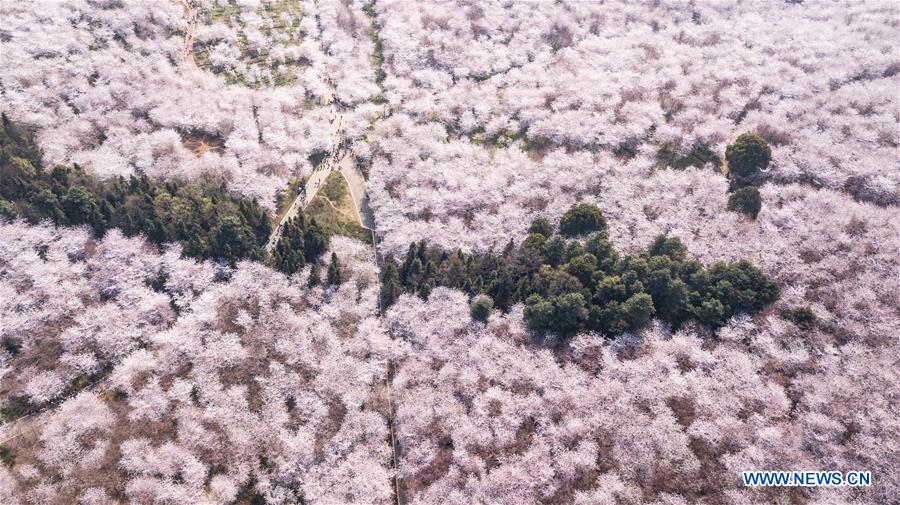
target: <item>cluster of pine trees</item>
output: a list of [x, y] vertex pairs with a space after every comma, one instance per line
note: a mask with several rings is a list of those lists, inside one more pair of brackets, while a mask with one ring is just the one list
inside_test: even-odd
[[307, 262], [315, 263], [324, 251], [328, 249], [330, 237], [325, 229], [317, 223], [314, 218], [307, 220], [301, 212], [298, 216], [289, 219], [284, 223], [282, 233], [272, 253], [272, 266], [288, 274], [292, 274], [304, 268]]
[[720, 327], [735, 314], [756, 312], [777, 299], [779, 292], [775, 283], [746, 260], [733, 263], [718, 262], [708, 267], [687, 259], [685, 246], [676, 238], [658, 236], [646, 252], [636, 255], [619, 255], [608, 240], [605, 222], [599, 209], [582, 203], [572, 208], [561, 220], [558, 234], [546, 219], [538, 219], [532, 224], [530, 236], [517, 247], [511, 241], [501, 254], [466, 254], [459, 250], [450, 252], [431, 247], [426, 242], [412, 243], [402, 263], [388, 257], [381, 274], [383, 307], [392, 304], [402, 292], [416, 293], [425, 298], [435, 286], [449, 286], [479, 296], [472, 311], [481, 319], [488, 304], [506, 310], [516, 303], [525, 302], [525, 319], [533, 330], [566, 336], [589, 330], [611, 335], [640, 328], [653, 316], [677, 326], [689, 319], [695, 319], [713, 328]]
[[[179, 242], [186, 256], [222, 260], [232, 264], [241, 259], [265, 260], [266, 256], [264, 246], [271, 232], [270, 217], [258, 203], [230, 195], [223, 185], [206, 180], [189, 183], [174, 181], [156, 183], [144, 176], [119, 177], [102, 181], [86, 173], [78, 166], [58, 166], [48, 170], [42, 165], [42, 153], [35, 145], [32, 132], [12, 122], [3, 114], [0, 132], [0, 214], [10, 219], [20, 217], [34, 224], [47, 218], [60, 225], [90, 225], [99, 236], [111, 228], [119, 228], [128, 236], [142, 234], [154, 243]], [[313, 221], [307, 225], [301, 216], [287, 226], [273, 259], [275, 267], [292, 274], [308, 261], [315, 261], [328, 248], [329, 236]]]

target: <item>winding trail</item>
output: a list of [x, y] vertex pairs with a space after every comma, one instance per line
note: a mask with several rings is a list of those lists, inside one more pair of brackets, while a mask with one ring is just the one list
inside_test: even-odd
[[[372, 236], [373, 254], [374, 262], [378, 266], [377, 236], [374, 230], [374, 216], [368, 204], [368, 197], [366, 189], [366, 180], [358, 166], [352, 152], [347, 146], [343, 134], [343, 124], [344, 118], [341, 105], [337, 99], [335, 86], [331, 81], [320, 74], [319, 78], [327, 90], [327, 102], [330, 108], [331, 126], [331, 148], [325, 160], [316, 167], [307, 180], [303, 190], [296, 195], [289, 208], [274, 227], [265, 249], [271, 253], [280, 238], [283, 231], [284, 223], [309, 205], [330, 174], [335, 170], [339, 171], [347, 182], [360, 226], [369, 230]], [[391, 447], [392, 483], [393, 504], [398, 505], [402, 503], [399, 472], [399, 447], [396, 436], [392, 386], [396, 368], [394, 363], [390, 360], [384, 381], [387, 397], [389, 443]], [[383, 315], [383, 309], [379, 298], [378, 307], [379, 318]], [[321, 46], [321, 41], [317, 37], [316, 42]], [[371, 29], [375, 29], [374, 18]]]
[[[281, 217], [273, 229], [266, 246], [268, 252], [272, 251], [280, 238], [286, 221], [296, 216], [309, 205], [330, 174], [336, 170], [340, 172], [347, 182], [360, 225], [372, 233], [374, 260], [378, 266], [377, 237], [374, 231], [374, 218], [368, 203], [365, 178], [359, 169], [352, 151], [347, 146], [343, 133], [343, 124], [344, 118], [341, 105], [336, 97], [336, 90], [332, 81], [320, 74], [319, 78], [327, 91], [327, 102], [330, 108], [331, 126], [331, 147], [327, 156], [310, 174], [303, 189], [295, 196], [288, 209]], [[395, 364], [390, 361], [385, 379], [385, 385], [387, 392], [388, 424], [392, 458], [391, 463], [393, 469], [392, 484], [393, 504], [398, 505], [402, 503], [399, 472], [399, 447], [396, 436], [392, 388], [393, 378], [396, 372]], [[185, 8], [185, 16], [187, 24], [182, 57], [186, 64], [194, 69], [198, 69], [193, 52], [199, 8], [194, 0], [179, 0]], [[384, 313], [379, 299], [378, 308], [379, 317]], [[321, 33], [315, 39], [321, 50]], [[373, 17], [371, 30], [376, 30], [377, 25]]]
[[331, 118], [332, 132], [331, 149], [325, 160], [314, 169], [307, 180], [304, 189], [296, 195], [289, 208], [274, 227], [265, 249], [271, 253], [281, 236], [284, 224], [291, 218], [295, 217], [308, 206], [321, 188], [329, 175], [334, 171], [339, 171], [346, 180], [348, 184], [359, 224], [367, 229], [372, 230], [374, 225], [374, 220], [367, 205], [366, 182], [364, 177], [358, 168], [352, 152], [344, 146], [342, 135], [343, 114], [338, 111], [333, 96], [333, 89], [331, 95], [331, 105], [332, 113]]
[[195, 70], [198, 69], [194, 56], [194, 48], [196, 29], [199, 13], [199, 8], [194, 0], [179, 0], [185, 10], [186, 29], [183, 47], [182, 48], [182, 60]]

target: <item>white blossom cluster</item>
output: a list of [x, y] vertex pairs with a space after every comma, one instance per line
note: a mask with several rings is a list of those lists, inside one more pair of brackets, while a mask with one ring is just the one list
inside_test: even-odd
[[311, 67], [312, 61], [317, 59], [316, 31], [315, 20], [306, 14], [301, 3], [281, 0], [262, 2], [231, 2], [224, 0], [207, 0], [198, 4], [198, 23], [194, 51], [199, 65], [225, 77], [228, 82], [241, 83], [253, 87], [264, 87], [290, 84], [298, 80], [315, 81], [318, 77]]
[[[900, 205], [898, 86], [897, 4], [882, 2], [773, 2], [769, 5], [732, 2], [380, 2], [376, 4], [387, 74], [384, 93], [395, 119], [378, 125], [366, 152], [373, 164], [372, 201], [387, 250], [398, 251], [423, 236], [440, 243], [461, 242], [465, 248], [495, 248], [507, 237], [521, 238], [530, 219], [541, 212], [556, 215], [582, 192], [596, 193], [597, 184], [619, 184], [606, 176], [612, 169], [623, 179], [642, 179], [662, 167], [657, 155], [664, 145], [683, 155], [702, 145], [724, 159], [725, 146], [743, 132], [757, 132], [771, 144], [774, 156], [765, 178], [778, 184], [793, 183], [845, 192], [851, 198], [881, 205]], [[707, 177], [720, 177], [712, 163]]]
[[[331, 92], [344, 115], [343, 135], [369, 173], [368, 188], [381, 254], [402, 253], [413, 240], [468, 252], [495, 250], [523, 239], [533, 217], [557, 219], [576, 202], [602, 208], [611, 241], [621, 253], [641, 253], [659, 233], [679, 238], [700, 263], [747, 259], [778, 283], [780, 300], [754, 316], [739, 315], [714, 333], [693, 322], [674, 330], [657, 321], [613, 340], [580, 334], [560, 348], [543, 347], [525, 325], [522, 306], [491, 314], [486, 324], [472, 321], [466, 294], [436, 286], [428, 301], [405, 294], [379, 318], [377, 268], [370, 247], [339, 236], [331, 240], [346, 274], [340, 287], [308, 286], [310, 267], [289, 278], [259, 263], [242, 262], [234, 269], [181, 258], [179, 246], [156, 247], [112, 230], [99, 239], [85, 229], [0, 221], [0, 404], [61, 405], [38, 416], [32, 429], [9, 445], [16, 463], [0, 466], [0, 503], [21, 504], [391, 503], [432, 504], [860, 505], [893, 503], [900, 494], [900, 398], [897, 338], [900, 333], [900, 54], [897, 50], [900, 7], [891, 2], [718, 2], [312, 1], [203, 0], [197, 29], [198, 71], [182, 60], [186, 21], [181, 3], [99, 0], [0, 3], [0, 112], [36, 130], [46, 166], [77, 162], [99, 177], [214, 178], [271, 209], [287, 180], [310, 170], [310, 155], [332, 148]], [[774, 155], [759, 187], [763, 206], [755, 220], [727, 210], [729, 183], [717, 161], [681, 169], [666, 166], [660, 150], [686, 157], [701, 146], [723, 160], [726, 146], [745, 131], [766, 138]], [[871, 470], [871, 488], [743, 489], [741, 470]], [[780, 314], [799, 307], [810, 308], [816, 324], [803, 329]], [[396, 434], [399, 484], [394, 486], [390, 426]]]
[[68, 399], [57, 410], [43, 413], [44, 422], [10, 444], [17, 460], [13, 469], [0, 464], [0, 502], [7, 504], [64, 503], [234, 503], [238, 498], [259, 496], [268, 503], [388, 503], [391, 493], [386, 391], [387, 360], [399, 352], [377, 320], [377, 279], [371, 249], [347, 238], [334, 239], [347, 279], [340, 287], [306, 287], [309, 269], [288, 278], [256, 263], [241, 262], [226, 281], [213, 265], [180, 258], [176, 247], [161, 255], [140, 239], [128, 239], [113, 230], [102, 240], [93, 240], [85, 230], [0, 224], [3, 337], [24, 336], [16, 356], [0, 350], [1, 388], [40, 404], [59, 394], [70, 383], [101, 368], [109, 368], [108, 378]]
[[[368, 60], [371, 44], [359, 10], [355, 25], [345, 28], [342, 22], [349, 14], [327, 8], [320, 16], [324, 27], [306, 26], [314, 17], [303, 16], [296, 29], [308, 35], [299, 57], [311, 61], [296, 81], [282, 87], [254, 89], [229, 83], [209, 70], [192, 68], [182, 57], [186, 23], [181, 5], [173, 2], [95, 2], [79, 0], [68, 2], [4, 2], [0, 9], [4, 21], [0, 67], [0, 110], [14, 120], [36, 128], [46, 165], [78, 163], [102, 178], [143, 174], [159, 179], [208, 177], [225, 182], [232, 191], [258, 200], [265, 208], [274, 209], [277, 192], [285, 188], [290, 177], [301, 177], [312, 169], [310, 156], [330, 150], [333, 141], [330, 123], [328, 73], [340, 69], [338, 94], [352, 104], [376, 91]], [[222, 36], [230, 40], [238, 35], [199, 23], [196, 46]], [[347, 135], [359, 135], [364, 128], [357, 127]], [[352, 115], [348, 123], [367, 122]], [[325, 38], [325, 54], [316, 38]]]
[[[892, 347], [814, 341], [774, 315], [733, 321], [714, 344], [689, 327], [673, 333], [661, 325], [651, 325], [635, 339], [623, 338], [611, 345], [600, 335], [580, 335], [560, 355], [534, 346], [517, 309], [506, 315], [495, 313], [486, 324], [468, 322], [469, 299], [462, 293], [438, 287], [427, 302], [404, 295], [387, 315], [385, 325], [410, 343], [411, 350], [401, 362], [394, 383], [397, 401], [397, 433], [403, 457], [399, 473], [407, 491], [405, 503], [417, 505], [487, 503], [516, 505], [549, 503], [686, 505], [695, 503], [772, 504], [791, 497], [800, 503], [833, 505], [889, 503], [900, 490], [900, 460], [891, 442], [900, 434], [900, 422], [893, 411], [898, 403], [896, 353]], [[867, 468], [883, 480], [865, 491], [838, 488], [749, 490], [740, 484], [740, 472], [758, 468]]]

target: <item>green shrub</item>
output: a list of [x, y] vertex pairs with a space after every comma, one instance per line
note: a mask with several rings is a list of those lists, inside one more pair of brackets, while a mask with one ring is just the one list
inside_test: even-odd
[[307, 282], [307, 287], [313, 287], [318, 285], [321, 283], [321, 279], [320, 270], [318, 264], [313, 263], [315, 264], [311, 265], [310, 272]]
[[327, 272], [326, 280], [328, 285], [337, 286], [341, 284], [343, 280], [343, 275], [339, 261], [336, 253], [332, 253], [330, 263]]
[[485, 323], [486, 323], [493, 308], [493, 301], [490, 297], [483, 295], [479, 295], [473, 302], [470, 308], [470, 312], [472, 319]]
[[11, 450], [4, 447], [0, 447], [0, 461], [8, 467], [12, 467], [15, 463], [15, 457]]
[[786, 309], [781, 312], [782, 318], [791, 321], [803, 330], [810, 330], [815, 324], [816, 320], [816, 316], [809, 307], [799, 307], [801, 308], [790, 309]]
[[26, 396], [18, 395], [14, 395], [9, 397], [7, 404], [0, 410], [0, 418], [4, 421], [12, 421], [30, 413], [34, 407], [30, 402]]
[[707, 164], [720, 165], [720, 158], [705, 144], [698, 144], [692, 147], [690, 151], [682, 155], [672, 143], [663, 143], [660, 147], [657, 153], [657, 158], [659, 162], [668, 167], [681, 170], [690, 167], [702, 167]]
[[560, 234], [569, 237], [586, 234], [597, 231], [602, 231], [606, 229], [606, 222], [600, 209], [593, 205], [583, 203], [574, 206], [564, 214], [560, 221], [559, 226]]
[[539, 233], [531, 233], [525, 240], [522, 245], [523, 247], [533, 249], [538, 251], [542, 251], [546, 244], [547, 240], [545, 236]]
[[527, 232], [534, 234], [535, 233], [543, 235], [545, 237], [549, 237], [553, 235], [553, 226], [546, 218], [540, 217], [533, 220]]
[[0, 199], [0, 216], [5, 218], [11, 220], [16, 218], [18, 214], [15, 208], [12, 203], [4, 199]]
[[739, 136], [735, 141], [726, 147], [726, 157], [730, 174], [737, 179], [750, 179], [768, 166], [771, 158], [771, 149], [763, 138], [754, 134], [746, 133]]
[[728, 210], [743, 213], [755, 220], [761, 208], [762, 201], [761, 196], [757, 188], [753, 187], [745, 187], [735, 190], [730, 196], [727, 205]]

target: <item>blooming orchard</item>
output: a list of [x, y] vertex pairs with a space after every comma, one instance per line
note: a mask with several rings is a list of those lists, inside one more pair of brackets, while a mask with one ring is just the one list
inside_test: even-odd
[[[107, 503], [116, 495], [141, 503], [231, 503], [239, 496], [259, 496], [271, 503], [388, 503], [390, 495], [390, 448], [387, 443], [385, 375], [388, 359], [400, 351], [376, 320], [377, 283], [370, 248], [348, 239], [335, 238], [347, 279], [341, 286], [304, 288], [309, 269], [288, 278], [256, 263], [243, 262], [233, 271], [217, 270], [213, 265], [180, 258], [175, 248], [160, 256], [140, 239], [125, 239], [115, 231], [95, 243], [85, 230], [2, 225], [3, 266], [12, 273], [4, 279], [3, 337], [24, 336], [19, 352], [2, 351], [2, 388], [37, 404], [50, 400], [84, 376], [108, 368], [108, 377], [91, 390], [85, 390], [49, 413], [35, 440], [30, 434], [13, 442], [17, 467], [0, 467], [3, 503]], [[11, 248], [32, 253], [9, 257]]]
[[896, 85], [900, 62], [894, 45], [896, 6], [880, 3], [869, 4], [777, 3], [762, 9], [755, 4], [658, 2], [651, 6], [631, 2], [519, 3], [483, 2], [475, 4], [385, 2], [376, 3], [385, 53], [385, 94], [394, 117], [377, 125], [370, 147], [373, 166], [372, 197], [387, 249], [396, 250], [424, 235], [432, 242], [460, 243], [467, 248], [495, 247], [510, 235], [522, 237], [531, 216], [544, 212], [557, 216], [572, 203], [622, 180], [643, 179], [663, 166], [658, 155], [665, 146], [684, 156], [701, 146], [723, 158], [726, 144], [745, 131], [758, 132], [772, 145], [774, 158], [765, 178], [778, 183], [798, 183], [844, 191], [853, 198], [887, 206], [900, 204], [900, 171], [897, 166], [898, 125]]
[[[381, 311], [379, 273], [371, 247], [336, 235], [321, 260], [288, 276], [253, 260], [228, 264], [184, 258], [180, 246], [81, 227], [15, 218], [13, 203], [0, 199], [0, 402], [4, 422], [25, 415], [23, 435], [0, 445], [0, 502], [5, 504], [388, 503], [433, 504], [883, 504], [900, 497], [900, 395], [896, 344], [900, 329], [900, 206], [898, 5], [888, 2], [608, 2], [198, 1], [195, 23], [180, 2], [74, 0], [0, 3], [0, 113], [35, 131], [45, 169], [35, 195], [15, 195], [16, 205], [42, 207], [54, 187], [53, 166], [77, 164], [99, 178], [148, 176], [162, 194], [168, 181], [203, 179], [274, 211], [277, 194], [339, 141], [349, 146], [367, 181], [380, 257], [403, 254], [422, 239], [451, 260], [521, 244], [538, 216], [552, 229], [568, 209], [581, 202], [599, 207], [611, 245], [622, 255], [638, 255], [661, 234], [682, 241], [689, 261], [748, 261], [777, 284], [780, 297], [753, 314], [737, 314], [715, 330], [691, 320], [675, 328], [655, 318], [626, 334], [575, 334], [553, 346], [527, 327], [523, 303], [508, 307], [435, 284], [416, 295], [390, 291], [391, 307]], [[869, 470], [875, 478], [870, 488], [741, 488], [742, 470]], [[760, 136], [772, 152], [768, 165], [729, 171], [725, 149], [745, 132]], [[735, 212], [736, 173], [753, 169], [748, 211]], [[3, 151], [0, 161], [18, 174], [38, 173], [16, 153]], [[0, 178], [13, 195], [20, 181]], [[332, 111], [343, 115], [335, 136]]]
[[[216, 68], [246, 65], [242, 59], [213, 52], [208, 58], [220, 62], [207, 64], [208, 70], [193, 70], [181, 57], [185, 24], [180, 5], [174, 2], [75, 2], [5, 3], [0, 9], [6, 21], [0, 70], [0, 109], [14, 119], [37, 127], [47, 165], [77, 162], [102, 177], [140, 173], [156, 178], [190, 179], [205, 175], [227, 182], [232, 191], [260, 200], [261, 205], [274, 209], [276, 192], [286, 187], [288, 177], [300, 177], [313, 168], [309, 157], [332, 147], [326, 79], [339, 80], [338, 96], [352, 105], [377, 91], [367, 60], [372, 45], [365, 33], [364, 16], [360, 9], [332, 8], [297, 19], [281, 19], [280, 23], [296, 23], [302, 43], [296, 56], [285, 54], [295, 47], [273, 46], [268, 65], [296, 57], [309, 62], [289, 85], [256, 89], [231, 85], [213, 73]], [[240, 35], [223, 22], [198, 27], [197, 45], [204, 47], [221, 37], [226, 46]], [[231, 21], [234, 29], [248, 23], [257, 34], [279, 20], [261, 18], [253, 9], [237, 10], [246, 17]], [[309, 24], [316, 15], [321, 19], [322, 27]], [[250, 44], [265, 43], [249, 36]], [[289, 18], [287, 11], [278, 16]]]

